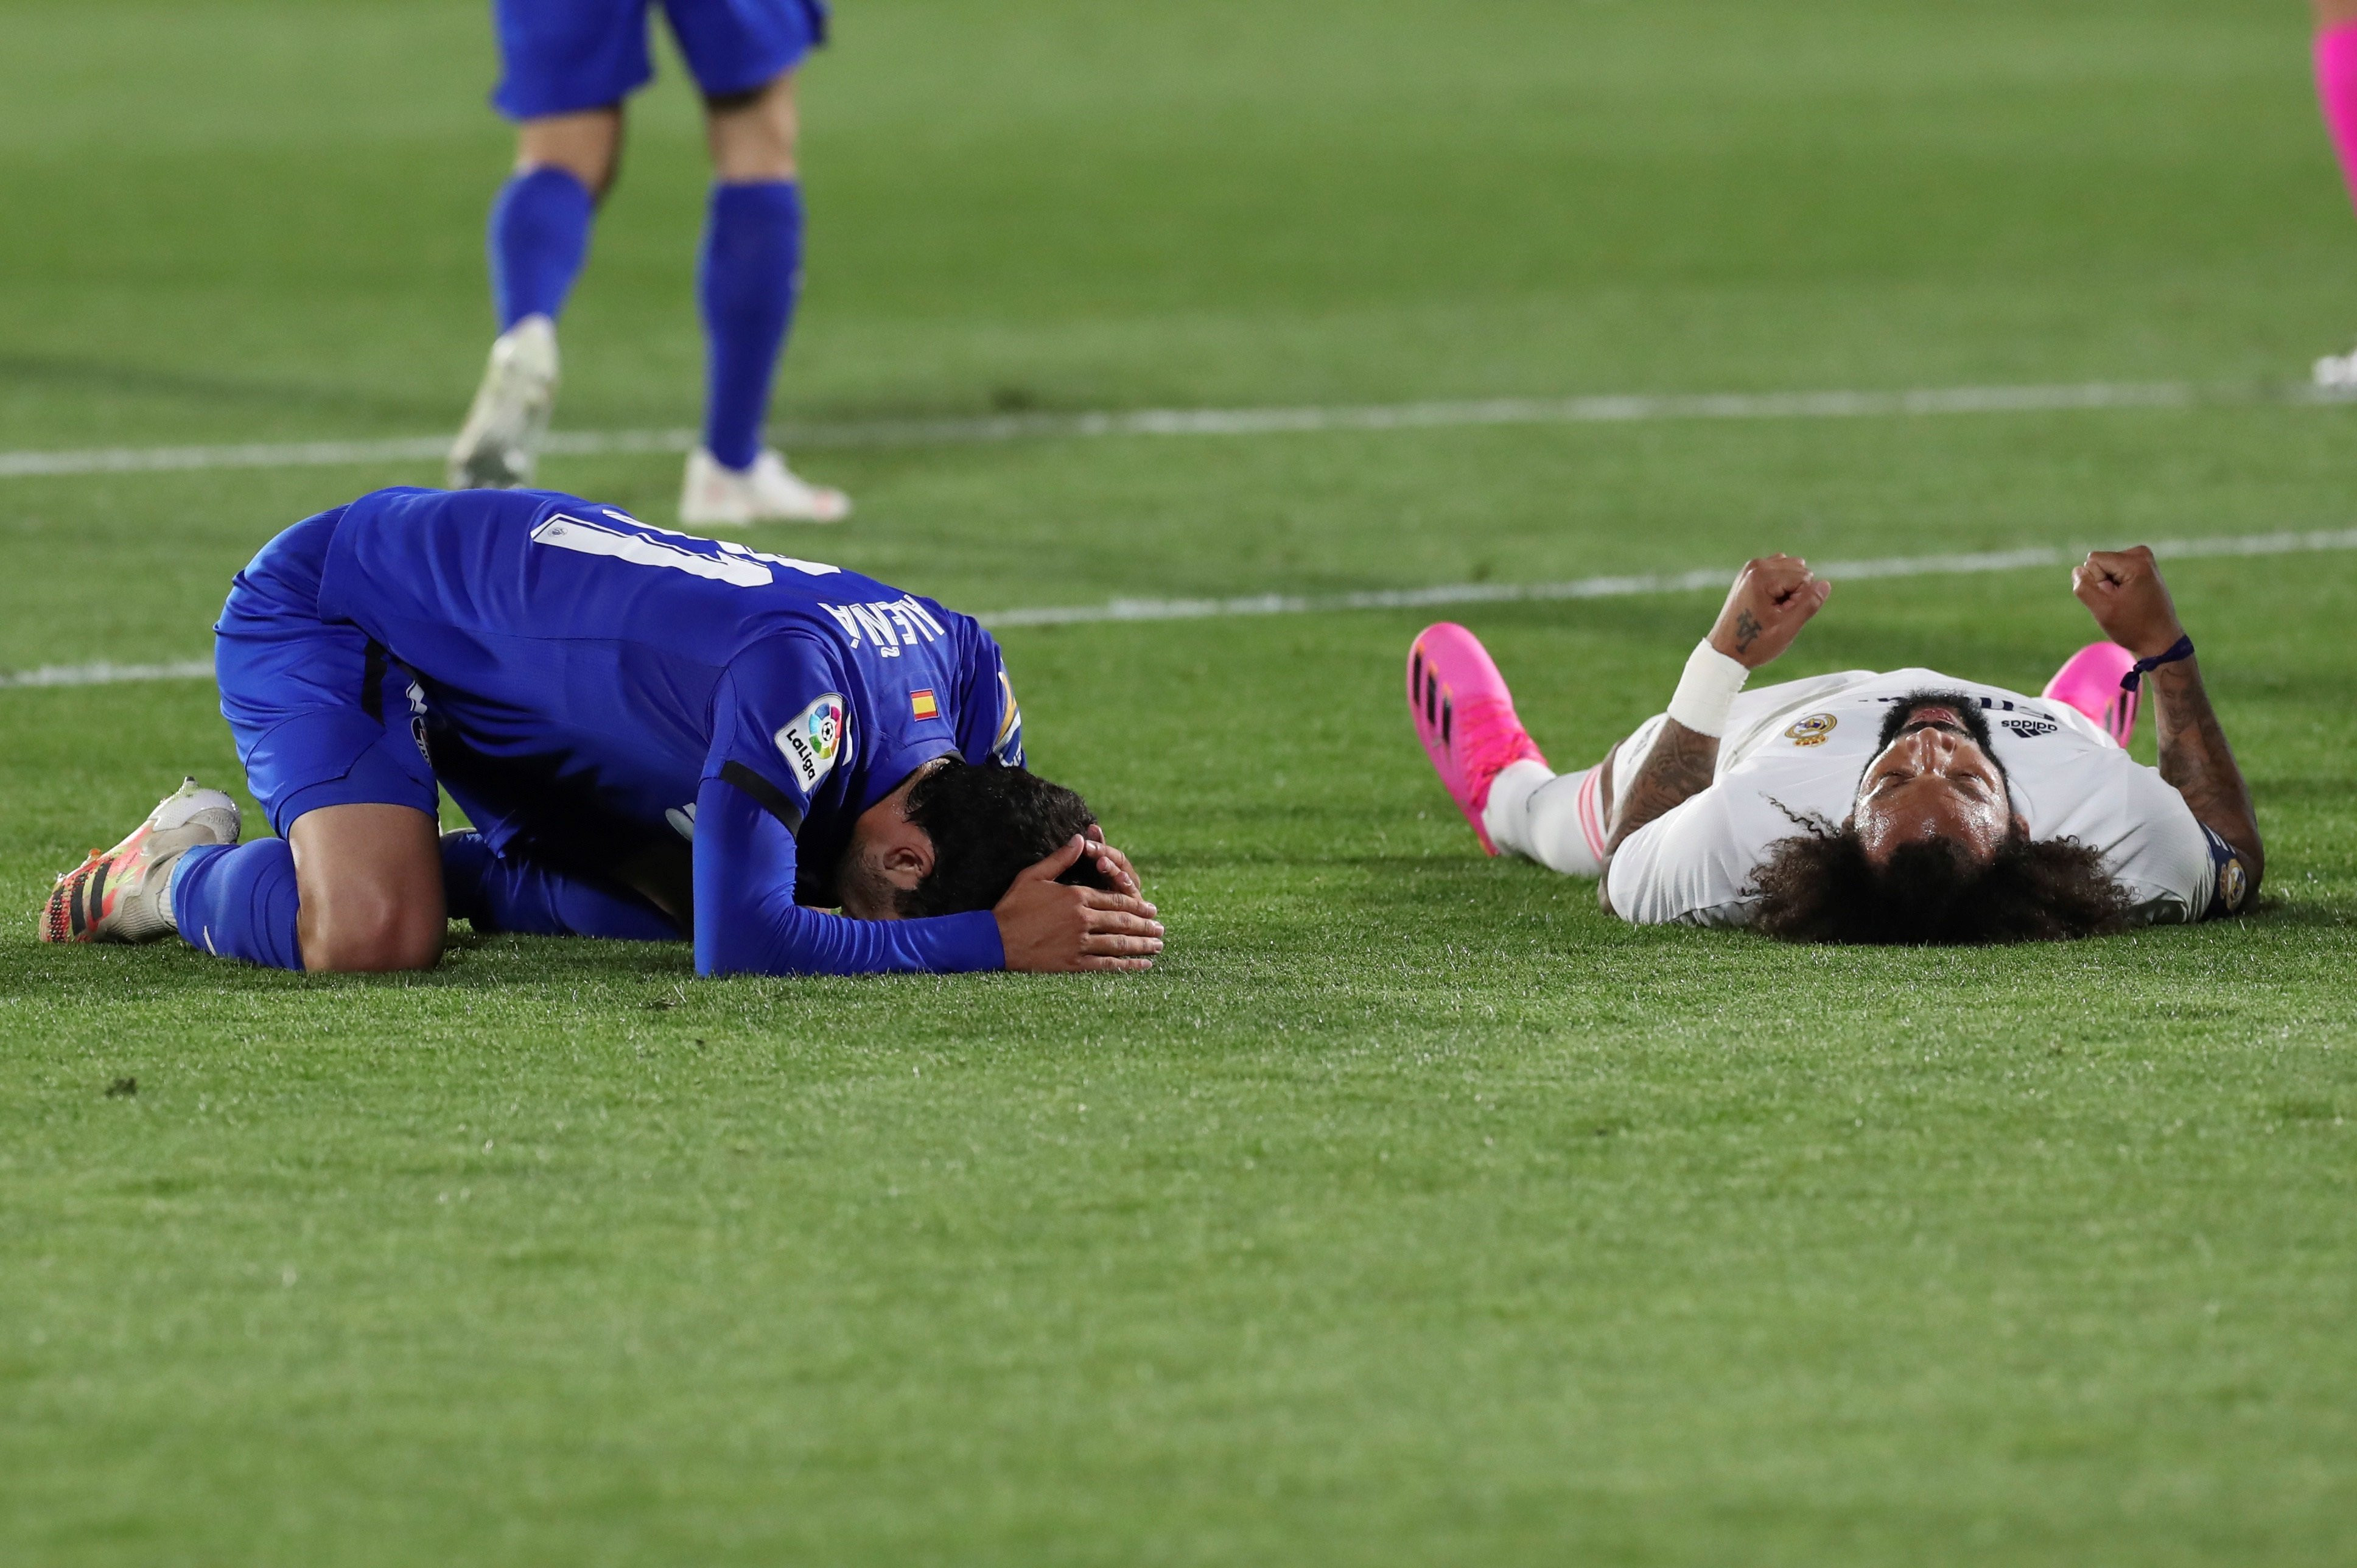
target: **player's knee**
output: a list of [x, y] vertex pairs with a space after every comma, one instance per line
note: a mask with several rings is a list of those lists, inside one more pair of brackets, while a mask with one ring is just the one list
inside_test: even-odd
[[580, 181], [595, 199], [602, 199], [614, 185], [619, 172], [622, 138], [619, 105], [597, 110], [525, 122], [519, 133], [516, 168], [522, 173], [547, 167], [563, 170]]
[[798, 172], [798, 117], [791, 72], [742, 93], [706, 95], [705, 109], [716, 176], [726, 184], [795, 178]]
[[426, 908], [378, 894], [353, 892], [328, 901], [316, 914], [307, 906], [302, 925], [302, 949], [306, 970], [321, 972], [385, 972], [430, 969], [439, 962], [447, 924], [445, 911]]
[[611, 156], [601, 158], [584, 156], [564, 157], [530, 157], [520, 159], [516, 166], [518, 174], [528, 174], [543, 169], [554, 168], [570, 175], [587, 189], [593, 203], [602, 203], [615, 184], [619, 174], [619, 157]]

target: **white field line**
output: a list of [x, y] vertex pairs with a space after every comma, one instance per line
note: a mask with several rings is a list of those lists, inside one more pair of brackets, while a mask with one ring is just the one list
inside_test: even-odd
[[[789, 449], [978, 444], [1035, 439], [1171, 435], [1229, 436], [1334, 431], [1708, 420], [1820, 419], [2187, 407], [2221, 403], [2346, 402], [2350, 395], [2307, 386], [2098, 382], [2078, 384], [1717, 394], [1645, 394], [1414, 403], [1386, 405], [1130, 411], [786, 424], [775, 434]], [[231, 469], [271, 469], [437, 461], [447, 454], [448, 436], [391, 439], [0, 452], [0, 478]], [[686, 452], [697, 443], [692, 429], [552, 432], [542, 450], [560, 456]]]
[[[1141, 621], [1615, 597], [1637, 595], [1724, 589], [1733, 579], [1733, 568], [1721, 566], [1682, 573], [1602, 576], [1556, 583], [1518, 584], [1475, 583], [1320, 596], [1272, 595], [1198, 599], [1116, 599], [1102, 606], [1019, 608], [980, 615], [979, 618], [994, 628], [1125, 621]], [[2007, 551], [1830, 562], [1816, 566], [1818, 575], [1836, 581], [1986, 573], [2075, 564], [2086, 553], [2080, 547], [2038, 546]], [[2155, 542], [2151, 548], [2161, 558], [2284, 554], [2311, 552], [2357, 550], [2357, 529], [2284, 532]]]
[[156, 663], [131, 664], [96, 663], [72, 666], [52, 665], [17, 672], [0, 674], [0, 688], [22, 688], [96, 685], [141, 682], [210, 678], [214, 671], [211, 660], [188, 660]]
[[[1719, 566], [1680, 573], [1600, 576], [1566, 582], [1529, 584], [1467, 584], [1319, 596], [1266, 595], [1221, 598], [1118, 599], [1096, 606], [1028, 607], [985, 613], [977, 618], [994, 628], [1223, 618], [1598, 598], [1721, 589], [1732, 580], [1732, 568]], [[2037, 546], [2004, 551], [1821, 563], [1818, 575], [1836, 581], [1995, 573], [2037, 567], [2059, 568], [2077, 563], [2085, 552], [2079, 547]], [[2357, 550], [2357, 530], [2293, 532], [2160, 542], [2151, 547], [2163, 559], [2232, 556], [2266, 556]], [[0, 689], [88, 685], [211, 677], [209, 660], [151, 664], [53, 666], [0, 675]]]

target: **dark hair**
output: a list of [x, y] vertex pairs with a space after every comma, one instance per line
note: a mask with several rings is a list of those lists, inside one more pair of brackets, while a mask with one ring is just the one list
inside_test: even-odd
[[[917, 918], [988, 909], [996, 904], [1018, 873], [1044, 858], [1094, 823], [1095, 818], [1080, 794], [1018, 768], [990, 764], [973, 766], [952, 757], [920, 777], [909, 791], [904, 812], [933, 842], [934, 868], [916, 887], [898, 895], [902, 916]], [[1092, 858], [1084, 855], [1060, 881], [1109, 889]]]
[[2128, 897], [2093, 849], [2068, 839], [2034, 842], [2018, 833], [2009, 836], [1990, 863], [1978, 864], [1959, 845], [1941, 840], [1902, 845], [1878, 868], [1870, 862], [1853, 825], [1835, 828], [1820, 817], [1794, 815], [1803, 832], [1772, 844], [1752, 884], [1762, 900], [1754, 915], [1754, 929], [1790, 941], [1902, 945], [2002, 943], [2067, 940], [2115, 932], [2126, 927]]

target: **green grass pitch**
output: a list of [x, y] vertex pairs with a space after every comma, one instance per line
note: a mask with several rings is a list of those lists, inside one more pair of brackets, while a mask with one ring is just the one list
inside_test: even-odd
[[[184, 770], [227, 781], [230, 743], [199, 681], [0, 691], [0, 1561], [11, 1563], [2344, 1563], [2357, 1526], [2356, 554], [2188, 561], [2171, 575], [2270, 839], [2267, 907], [2245, 921], [2036, 951], [1832, 952], [1607, 921], [1586, 885], [1480, 857], [1395, 711], [1411, 611], [1009, 630], [1038, 766], [1083, 789], [1140, 863], [1173, 932], [1165, 963], [1134, 980], [694, 981], [686, 950], [469, 937], [429, 976], [315, 982], [165, 949], [54, 951], [31, 940], [47, 879], [127, 827]], [[2315, 121], [2301, 9], [2284, 0], [1801, 0], [845, 1], [804, 91], [813, 248], [780, 414], [789, 423], [1127, 408], [2158, 381], [2285, 384], [2357, 329], [2357, 233]], [[843, 532], [787, 542], [972, 608], [1680, 571], [1784, 547], [1821, 559], [2348, 527], [2357, 427], [2347, 409], [2244, 398], [2176, 409], [891, 446], [797, 453], [862, 507]], [[0, 1], [0, 450], [427, 435], [455, 424], [488, 340], [479, 226], [508, 154], [479, 0]], [[0, 479], [0, 667], [199, 658], [229, 575], [278, 526], [431, 463]], [[666, 54], [567, 323], [562, 429], [687, 424], [700, 402], [690, 279], [704, 177], [693, 102]], [[2049, 570], [1845, 584], [1783, 670], [1921, 662], [2032, 690], [2089, 626]], [[1662, 703], [1712, 603], [1690, 594], [1476, 609], [1543, 744], [1572, 764]], [[675, 456], [552, 459], [547, 479], [671, 519]]]

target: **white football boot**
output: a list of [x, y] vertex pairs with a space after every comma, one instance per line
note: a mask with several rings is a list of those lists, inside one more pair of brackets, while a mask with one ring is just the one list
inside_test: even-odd
[[853, 510], [849, 498], [841, 490], [807, 482], [788, 468], [780, 452], [765, 448], [749, 469], [741, 471], [724, 467], [705, 447], [698, 446], [687, 459], [680, 514], [683, 524], [696, 525], [792, 522], [828, 524], [843, 521]]
[[2315, 360], [2312, 369], [2312, 381], [2320, 389], [2343, 392], [2357, 392], [2357, 349], [2352, 349], [2349, 354], [2327, 355]]
[[524, 317], [494, 341], [482, 381], [448, 458], [449, 488], [511, 488], [530, 485], [534, 476], [538, 447], [549, 424], [560, 375], [554, 323], [545, 314]]
[[81, 865], [59, 876], [41, 916], [38, 940], [53, 943], [142, 942], [156, 940], [176, 929], [163, 898], [173, 867], [188, 849], [203, 844], [235, 844], [242, 828], [240, 809], [226, 792], [199, 787], [193, 778], [186, 778], [179, 789], [158, 804], [139, 827], [110, 851], [92, 851]]

